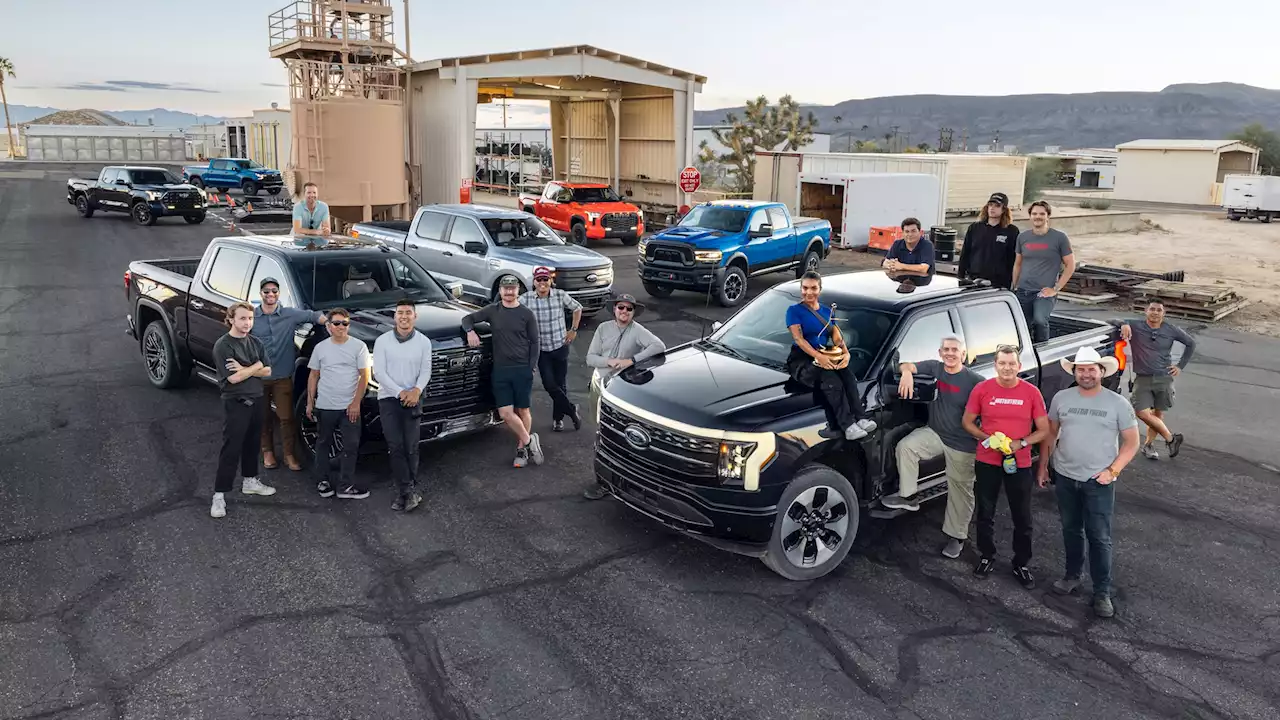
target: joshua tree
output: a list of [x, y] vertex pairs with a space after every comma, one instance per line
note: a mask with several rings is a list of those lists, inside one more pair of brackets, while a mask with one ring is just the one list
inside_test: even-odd
[[12, 125], [10, 118], [7, 102], [7, 96], [4, 89], [4, 83], [6, 75], [11, 78], [15, 78], [14, 66], [8, 58], [0, 57], [0, 99], [3, 103], [5, 115], [6, 129], [8, 140], [9, 153], [11, 157], [16, 153]]

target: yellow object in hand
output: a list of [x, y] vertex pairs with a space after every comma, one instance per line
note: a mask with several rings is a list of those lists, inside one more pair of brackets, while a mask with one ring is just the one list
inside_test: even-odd
[[989, 448], [1000, 452], [1005, 455], [1012, 455], [1014, 451], [1012, 444], [1012, 439], [1000, 432], [996, 432], [989, 437], [983, 444]]

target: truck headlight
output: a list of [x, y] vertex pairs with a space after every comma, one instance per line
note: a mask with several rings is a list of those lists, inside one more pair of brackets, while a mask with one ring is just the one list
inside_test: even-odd
[[642, 239], [638, 244], [637, 248], [639, 256], [643, 257], [646, 253], [647, 241]]
[[591, 212], [587, 212], [588, 218], [591, 223], [595, 223], [601, 217], [601, 213]]
[[722, 258], [722, 252], [718, 250], [695, 250], [695, 258], [697, 262], [712, 263], [718, 263]]
[[756, 442], [723, 441], [720, 445], [718, 468], [718, 476], [722, 483], [741, 483], [744, 478], [747, 460], [757, 448]]
[[161, 199], [162, 193], [151, 191], [146, 191], [146, 197], [148, 201], [157, 201]]

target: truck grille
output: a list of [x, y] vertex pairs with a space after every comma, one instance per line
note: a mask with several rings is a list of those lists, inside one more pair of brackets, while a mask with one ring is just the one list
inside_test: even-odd
[[556, 271], [555, 286], [565, 291], [608, 287], [613, 281], [613, 269], [612, 264], [594, 268], [588, 268], [560, 269]]
[[627, 479], [643, 481], [650, 485], [674, 482], [697, 485], [718, 485], [717, 469], [719, 444], [714, 440], [693, 436], [668, 429], [638, 418], [606, 402], [602, 401], [600, 407], [600, 421], [598, 435], [598, 449], [600, 462], [615, 474]]
[[692, 251], [688, 246], [650, 241], [646, 247], [645, 260], [651, 262], [685, 265], [694, 265], [694, 259]]
[[166, 193], [162, 196], [161, 200], [166, 206], [171, 205], [179, 209], [194, 209], [196, 205], [200, 202], [200, 196], [197, 192], [191, 191], [171, 191]]
[[459, 416], [484, 410], [487, 406], [486, 398], [493, 362], [486, 358], [485, 348], [491, 344], [487, 340], [481, 348], [457, 348], [432, 351], [432, 376], [424, 395], [424, 415]]
[[632, 213], [609, 213], [603, 215], [599, 221], [601, 226], [610, 231], [617, 231], [624, 232], [629, 231], [637, 226], [636, 214]]

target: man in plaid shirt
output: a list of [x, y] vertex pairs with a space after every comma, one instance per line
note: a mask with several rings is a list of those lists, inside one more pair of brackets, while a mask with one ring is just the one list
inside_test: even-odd
[[[535, 289], [524, 294], [520, 302], [533, 311], [538, 325], [540, 349], [538, 364], [542, 385], [551, 397], [553, 404], [553, 432], [563, 431], [565, 416], [572, 420], [575, 431], [582, 426], [578, 406], [570, 401], [567, 392], [567, 374], [570, 346], [576, 337], [582, 314], [582, 305], [565, 291], [552, 287], [552, 270], [540, 265], [533, 273]], [[572, 327], [566, 330], [565, 311], [572, 311]]]

